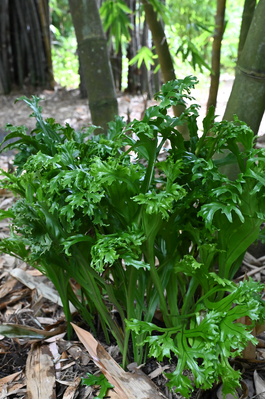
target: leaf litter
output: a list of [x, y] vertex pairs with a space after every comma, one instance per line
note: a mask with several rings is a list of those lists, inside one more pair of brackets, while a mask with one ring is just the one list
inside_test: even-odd
[[[4, 399], [13, 398], [95, 398], [99, 392], [98, 386], [81, 386], [81, 378], [85, 378], [86, 374], [99, 375], [101, 370], [93, 355], [87, 352], [81, 340], [75, 340], [69, 341], [65, 339], [66, 325], [61, 305], [56, 299], [51, 282], [24, 262], [8, 255], [2, 254], [0, 258], [0, 366], [0, 398]], [[261, 327], [261, 331], [254, 332], [260, 343], [255, 347], [245, 349], [245, 353], [242, 359], [231, 360], [237, 368], [242, 370], [242, 391], [238, 398], [263, 398], [265, 350], [264, 331]], [[164, 371], [169, 372], [174, 369], [174, 360], [170, 361], [173, 365], [159, 363], [152, 359], [144, 365], [139, 367], [131, 366], [133, 374], [137, 374], [150, 383], [154, 382], [161, 394], [159, 398], [182, 398], [182, 396], [169, 392], [165, 385], [166, 379], [162, 373]], [[265, 282], [265, 258], [263, 248], [254, 248], [245, 257], [237, 281], [242, 280], [251, 275], [256, 281]], [[84, 115], [88, 112], [79, 103], [74, 117], [68, 121], [75, 128], [89, 124]], [[102, 353], [108, 352], [112, 366], [122, 361], [116, 346], [103, 346], [96, 341], [96, 349], [100, 346]], [[137, 102], [140, 115], [147, 101], [143, 98], [137, 100], [129, 97], [124, 100], [124, 114], [129, 119], [133, 118], [130, 111], [132, 103]], [[215, 387], [210, 391], [197, 390], [193, 393], [192, 398], [219, 398], [219, 387]], [[15, 200], [10, 192], [3, 190], [0, 194], [0, 208], [7, 210]], [[0, 155], [0, 167], [7, 171], [13, 170], [12, 155]], [[8, 220], [0, 222], [0, 238], [9, 237]], [[69, 115], [73, 115], [73, 101], [62, 110]], [[62, 93], [52, 94], [47, 95], [55, 96], [54, 102], [62, 101]], [[75, 326], [79, 326], [81, 322], [73, 309]], [[111, 391], [110, 398], [121, 398]], [[22, 119], [25, 111], [21, 110], [18, 116]], [[260, 138], [258, 146], [263, 146], [263, 138]], [[17, 124], [23, 123], [18, 119]], [[118, 377], [116, 372], [113, 378]], [[101, 342], [101, 337], [96, 339]], [[25, 110], [26, 116], [29, 111]]]

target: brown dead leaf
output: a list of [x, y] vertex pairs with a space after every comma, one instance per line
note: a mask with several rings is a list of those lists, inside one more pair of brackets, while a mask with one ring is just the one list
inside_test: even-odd
[[[0, 204], [0, 209], [2, 210], [6, 210], [11, 206], [14, 201], [13, 197], [9, 196], [11, 197], [6, 197], [1, 199]], [[11, 193], [9, 192], [4, 189], [5, 192], [4, 193], [0, 193], [2, 195], [4, 194], [7, 195]]]
[[[42, 296], [47, 299], [58, 305], [62, 306], [62, 303], [57, 291], [49, 286], [38, 280], [38, 277], [33, 276], [24, 271], [19, 268], [16, 268], [11, 271], [11, 275], [22, 283], [26, 286], [31, 289], [36, 289], [39, 295]], [[72, 304], [70, 304], [70, 308], [71, 312], [77, 311], [76, 310]]]
[[43, 276], [42, 272], [36, 269], [29, 269], [28, 271], [27, 269], [27, 274], [29, 274], [29, 275], [37, 277], [38, 276]]
[[24, 374], [20, 371], [4, 377], [0, 379], [0, 398], [6, 398], [13, 395], [13, 394], [20, 397], [23, 397], [25, 391], [24, 386], [25, 388], [24, 378]]
[[27, 358], [26, 367], [26, 373], [27, 395], [29, 399], [52, 399], [56, 398], [55, 393], [55, 372], [54, 365], [51, 353], [47, 345], [39, 344], [34, 343], [32, 346], [29, 354]]
[[73, 361], [65, 365], [61, 368], [61, 371], [67, 370], [68, 369], [74, 365], [76, 365], [76, 361]]
[[12, 385], [8, 388], [7, 393], [8, 397], [12, 396], [10, 395], [15, 395], [21, 397], [21, 393], [23, 396], [26, 391], [25, 386], [26, 386], [25, 383], [13, 383], [15, 384], [10, 384]]
[[74, 360], [76, 360], [80, 358], [83, 351], [80, 346], [76, 345], [72, 345], [74, 346], [69, 347], [67, 351], [71, 355]]
[[[249, 342], [246, 347], [243, 351], [242, 354], [242, 358], [246, 359], [247, 360], [252, 360], [256, 359], [256, 346], [250, 342]], [[257, 335], [265, 330], [264, 324], [256, 324], [252, 331], [253, 336], [257, 336]], [[247, 316], [245, 316], [236, 320], [236, 321], [245, 325], [251, 325], [252, 323], [251, 319]]]
[[13, 382], [15, 378], [16, 378], [21, 374], [20, 370], [19, 372], [14, 373], [10, 375], [4, 377], [0, 379], [0, 389], [1, 391], [1, 386], [7, 383]]
[[36, 318], [40, 324], [45, 325], [55, 325], [57, 322], [58, 321], [54, 318], [48, 317], [38, 317]]
[[15, 290], [12, 291], [8, 294], [5, 297], [1, 298], [0, 309], [1, 310], [5, 309], [10, 306], [15, 304], [19, 302], [18, 301], [22, 299], [26, 299], [31, 293], [30, 289], [27, 288], [21, 289], [22, 288]]
[[154, 383], [146, 376], [135, 373], [129, 373], [124, 371], [109, 354], [91, 334], [83, 329], [72, 323], [73, 328], [81, 341], [89, 353], [92, 359], [97, 366], [106, 377], [107, 379], [114, 387], [109, 394], [110, 398], [125, 399], [161, 399], [165, 397], [158, 389]]
[[18, 283], [16, 279], [12, 277], [10, 277], [1, 285], [0, 290], [0, 299], [1, 299], [11, 292], [17, 284]]
[[164, 370], [165, 370], [169, 368], [169, 365], [166, 365], [162, 366], [159, 364], [158, 363], [158, 367], [148, 375], [151, 378], [149, 379], [154, 379], [160, 375], [163, 374]]
[[256, 370], [254, 372], [254, 382], [256, 391], [256, 395], [258, 395], [264, 392], [265, 392], [265, 381], [261, 378]]
[[15, 268], [16, 264], [17, 266], [17, 261], [18, 261], [15, 257], [7, 254], [4, 254], [4, 264], [7, 268], [11, 270], [11, 269]]
[[244, 256], [243, 263], [245, 265], [250, 266], [254, 268], [254, 266], [259, 266], [261, 265], [260, 260], [259, 260], [252, 255], [251, 253], [247, 252], [246, 252]]
[[236, 278], [235, 281], [238, 282], [242, 280], [248, 278], [246, 277], [250, 277], [258, 273], [260, 273], [265, 270], [265, 266], [260, 266], [262, 267], [257, 267], [246, 273]]
[[64, 393], [63, 398], [64, 399], [73, 399], [75, 397], [75, 393], [80, 383], [81, 379], [82, 378], [76, 377], [70, 386], [69, 385]]
[[254, 399], [264, 399], [265, 400], [266, 396], [265, 395], [265, 391], [263, 392], [262, 393], [257, 395], [252, 398]]

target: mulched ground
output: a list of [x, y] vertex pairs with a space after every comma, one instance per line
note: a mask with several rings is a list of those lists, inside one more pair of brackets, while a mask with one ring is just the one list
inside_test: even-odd
[[[47, 393], [51, 392], [51, 398], [68, 399], [72, 398], [87, 399], [95, 398], [99, 392], [98, 386], [89, 387], [81, 384], [81, 378], [86, 377], [87, 373], [96, 374], [100, 372], [80, 341], [74, 336], [73, 340], [67, 340], [65, 332], [66, 326], [63, 313], [51, 283], [37, 271], [25, 263], [13, 257], [3, 254], [0, 258], [0, 328], [8, 324], [16, 324], [17, 329], [26, 328], [25, 337], [21, 337], [21, 330], [11, 338], [0, 331], [0, 399], [21, 398], [27, 398], [32, 379], [29, 372], [37, 371], [39, 367], [45, 369], [45, 362], [51, 362], [53, 367], [53, 374], [47, 374]], [[264, 398], [264, 376], [265, 350], [264, 333], [260, 332], [257, 336], [259, 343], [256, 348], [247, 349], [244, 359], [232, 360], [233, 365], [242, 372], [242, 389], [239, 394], [239, 398]], [[44, 117], [54, 117], [60, 122], [68, 122], [76, 129], [89, 124], [90, 120], [88, 115], [86, 102], [80, 99], [77, 91], [68, 92], [61, 88], [56, 92], [47, 92], [42, 95], [49, 99], [44, 102]], [[5, 106], [0, 112], [0, 134], [3, 120], [19, 125], [27, 123], [28, 128], [33, 128], [35, 121], [29, 122], [28, 117], [29, 111], [23, 103], [13, 104], [14, 100], [19, 94], [13, 94], [9, 96], [0, 96], [0, 103]], [[264, 246], [253, 246], [245, 258], [237, 279], [240, 280], [249, 275], [261, 282], [265, 282], [265, 267]], [[166, 398], [183, 398], [178, 395], [169, 391], [166, 386], [166, 379], [162, 372], [169, 372], [174, 366], [174, 359], [172, 365], [159, 363], [152, 359], [140, 368], [160, 389]], [[119, 99], [121, 115], [130, 120], [140, 117], [147, 104], [145, 97], [133, 96], [124, 96]], [[209, 391], [198, 390], [193, 393], [192, 398], [221, 398], [220, 388], [218, 386]], [[2, 191], [0, 195], [0, 209], [8, 209], [14, 200], [10, 192]], [[116, 361], [121, 363], [121, 357], [115, 345], [107, 346], [102, 342], [100, 333], [97, 338]], [[0, 167], [6, 170], [12, 168], [12, 156], [3, 154], [0, 158]], [[8, 221], [0, 221], [0, 239], [9, 235]], [[78, 316], [74, 316], [74, 323], [85, 328]], [[35, 339], [38, 332], [46, 333], [46, 337], [41, 339]], [[36, 349], [40, 352], [38, 357], [32, 351]], [[263, 145], [262, 136], [259, 145]]]
[[[67, 340], [65, 333], [66, 326], [61, 307], [38, 293], [38, 281], [52, 289], [51, 285], [47, 280], [26, 264], [11, 257], [3, 255], [0, 260], [2, 272], [0, 276], [1, 285], [0, 292], [0, 323], [11, 323], [28, 328], [27, 337], [23, 338], [16, 337], [10, 338], [0, 334], [0, 395], [2, 399], [15, 398], [27, 398], [27, 385], [29, 381], [28, 369], [36, 369], [36, 365], [28, 362], [32, 346], [36, 343], [47, 346], [50, 352], [50, 357], [55, 367], [52, 382], [55, 382], [55, 397], [46, 398], [65, 398], [91, 399], [97, 395], [98, 388], [81, 385], [81, 379], [86, 377], [87, 373], [96, 374], [100, 372], [78, 339]], [[256, 349], [252, 349], [247, 354], [248, 358], [238, 359], [232, 361], [236, 368], [242, 371], [242, 390], [239, 394], [239, 398], [264, 398], [254, 396], [259, 395], [264, 391], [263, 386], [265, 355], [264, 333], [257, 336], [259, 343]], [[154, 360], [149, 360], [142, 368], [143, 372], [152, 379], [164, 394], [166, 398], [183, 398], [178, 395], [169, 391], [166, 386], [167, 381], [162, 372], [171, 372], [171, 365], [159, 363]], [[264, 256], [257, 259], [251, 259], [256, 262], [250, 265], [250, 259], [244, 262], [242, 272], [251, 275], [260, 281], [264, 281], [264, 270], [263, 266]], [[18, 268], [30, 276], [35, 278], [36, 286], [29, 288], [12, 276]], [[219, 387], [215, 387], [210, 391], [196, 391], [191, 398], [220, 398]], [[56, 331], [61, 333], [46, 339], [38, 340], [31, 338], [31, 329], [33, 334], [35, 330]], [[102, 343], [112, 357], [119, 363], [122, 359], [115, 345], [108, 347]], [[86, 328], [76, 315], [73, 322]], [[172, 367], [176, 366], [173, 359]]]

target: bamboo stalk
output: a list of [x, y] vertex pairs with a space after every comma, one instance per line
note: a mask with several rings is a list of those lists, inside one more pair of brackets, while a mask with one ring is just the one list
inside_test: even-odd
[[[20, 0], [15, 0], [15, 7], [17, 12], [19, 25], [21, 30], [21, 34], [23, 50], [23, 55], [24, 59], [26, 62], [24, 68], [24, 74], [23, 78], [25, 79], [33, 70], [33, 66], [32, 49], [29, 40], [27, 32], [25, 28], [29, 23], [27, 8], [22, 9], [22, 5]], [[32, 82], [32, 76], [30, 76], [31, 80], [31, 84]]]
[[40, 28], [40, 24], [38, 14], [36, 8], [36, 2], [33, 0], [29, 0], [29, 8], [30, 28], [31, 26], [30, 35], [30, 41], [33, 48], [34, 69], [35, 81], [35, 85], [39, 85], [43, 86], [45, 83], [45, 57], [42, 38], [42, 34]]
[[8, 57], [8, 49], [9, 37], [8, 33], [10, 32], [9, 27], [9, 15], [8, 0], [2, 0], [0, 4], [0, 82], [1, 88], [0, 86], [0, 91], [5, 94], [9, 93], [10, 89], [10, 71]]
[[13, 79], [12, 79], [14, 83], [18, 84], [19, 88], [23, 86], [24, 77], [23, 64], [23, 53], [22, 55], [23, 43], [22, 36], [18, 33], [20, 33], [18, 17], [15, 9], [12, 14], [13, 18], [12, 24], [14, 28], [14, 30], [13, 28], [14, 35], [11, 41], [12, 45], [13, 72]]
[[50, 38], [49, 19], [49, 8], [46, 0], [37, 0], [37, 7], [42, 35], [43, 44], [46, 62], [45, 63], [46, 67], [46, 71], [45, 72], [47, 77], [45, 81], [47, 80], [48, 87], [53, 90], [55, 84], [54, 79], [52, 60], [51, 53], [51, 42]]
[[212, 53], [212, 58], [211, 65], [212, 69], [211, 76], [211, 81], [208, 100], [207, 105], [207, 113], [211, 106], [216, 107], [218, 91], [219, 86], [220, 74], [220, 69], [221, 49], [222, 41], [225, 28], [225, 20], [226, 0], [217, 0], [217, 9], [215, 19], [215, 31], [213, 36]]

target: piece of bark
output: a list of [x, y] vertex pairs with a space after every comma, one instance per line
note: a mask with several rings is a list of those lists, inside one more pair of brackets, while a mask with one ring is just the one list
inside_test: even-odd
[[116, 362], [103, 347], [90, 333], [83, 329], [72, 323], [72, 325], [77, 335], [89, 353], [92, 359], [96, 365], [114, 387], [110, 392], [112, 392], [114, 396], [110, 396], [111, 398], [124, 399], [161, 399], [166, 398], [159, 390], [156, 386], [146, 375], [134, 373], [125, 372]]
[[28, 399], [52, 399], [56, 398], [55, 393], [55, 370], [53, 361], [51, 353], [48, 346], [38, 343], [32, 344], [32, 346], [27, 358], [26, 365], [26, 374], [27, 396]]

